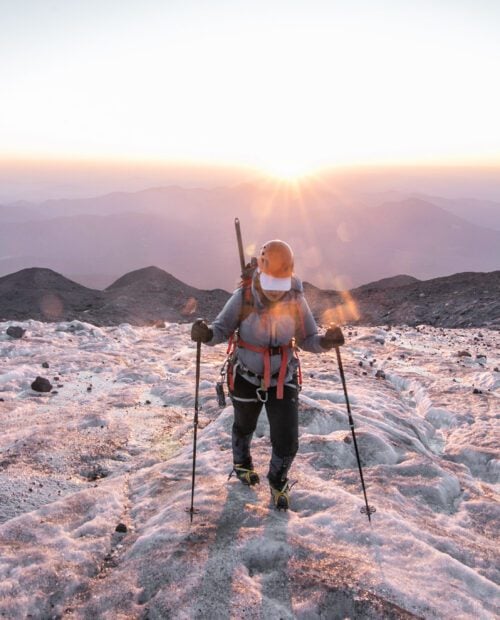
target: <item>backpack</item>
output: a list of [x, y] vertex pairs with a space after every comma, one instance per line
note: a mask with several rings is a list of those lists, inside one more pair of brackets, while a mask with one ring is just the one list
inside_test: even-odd
[[[233, 370], [235, 359], [235, 352], [238, 345], [257, 350], [265, 355], [269, 355], [264, 347], [254, 347], [242, 341], [239, 337], [239, 329], [237, 328], [229, 338], [225, 361], [221, 369], [220, 378], [216, 388], [220, 406], [225, 406], [225, 398], [223, 394], [223, 385], [227, 373], [227, 381], [230, 394], [232, 394], [234, 387], [234, 374]], [[252, 285], [254, 274], [257, 267], [257, 258], [252, 258], [251, 262], [247, 264], [242, 273], [241, 281], [239, 286], [242, 296], [242, 304], [239, 316], [238, 326], [255, 310], [255, 301], [253, 296]], [[298, 363], [297, 377], [298, 381], [298, 389], [301, 390], [302, 380], [302, 376], [298, 351], [294, 341], [290, 346], [293, 350], [293, 355], [297, 359]], [[294, 303], [296, 327], [299, 321], [303, 332], [305, 331], [302, 314], [297, 303]], [[286, 367], [283, 362], [280, 374], [280, 381], [277, 392], [279, 398], [283, 398], [283, 374]], [[258, 390], [259, 401], [261, 399]]]

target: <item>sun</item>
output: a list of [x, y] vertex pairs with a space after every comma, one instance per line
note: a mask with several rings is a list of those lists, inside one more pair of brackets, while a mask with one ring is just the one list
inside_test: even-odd
[[266, 162], [262, 167], [266, 175], [277, 181], [288, 183], [297, 183], [307, 177], [313, 176], [318, 167], [310, 164], [300, 158], [296, 158], [288, 156], [276, 158], [273, 162]]

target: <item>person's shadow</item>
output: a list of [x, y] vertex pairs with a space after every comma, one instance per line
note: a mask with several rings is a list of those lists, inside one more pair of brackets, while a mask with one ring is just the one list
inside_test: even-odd
[[234, 586], [233, 581], [235, 569], [241, 560], [235, 548], [237, 543], [240, 529], [244, 527], [254, 527], [258, 525], [253, 513], [245, 510], [245, 504], [257, 504], [259, 500], [252, 488], [242, 486], [240, 482], [235, 481], [228, 484], [229, 488], [224, 506], [216, 525], [215, 530], [204, 570], [192, 609], [192, 617], [205, 620], [209, 618], [218, 618], [222, 619], [231, 617], [231, 600]]
[[[227, 483], [228, 489], [225, 504], [212, 534], [213, 540], [209, 547], [209, 553], [192, 608], [192, 617], [205, 620], [213, 618], [218, 620], [232, 617], [249, 618], [293, 618], [292, 600], [288, 570], [288, 562], [293, 553], [288, 541], [288, 512], [278, 511], [272, 506], [266, 477], [262, 473], [260, 487], [246, 487], [236, 480]], [[267, 464], [270, 453], [270, 445], [265, 437], [266, 431], [265, 413], [263, 411], [256, 434], [254, 454], [259, 465]], [[246, 596], [245, 589], [249, 590]]]

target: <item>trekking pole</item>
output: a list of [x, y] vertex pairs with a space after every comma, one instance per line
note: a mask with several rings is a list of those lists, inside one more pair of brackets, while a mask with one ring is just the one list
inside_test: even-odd
[[196, 376], [195, 383], [194, 426], [193, 449], [192, 476], [191, 505], [189, 509], [185, 509], [190, 513], [191, 524], [193, 520], [193, 514], [198, 512], [198, 510], [194, 509], [194, 498], [195, 480], [196, 458], [197, 435], [199, 403], [200, 364], [201, 360], [201, 341], [197, 341], [196, 362]]
[[352, 434], [358, 467], [362, 486], [365, 503], [365, 506], [360, 509], [361, 514], [366, 514], [371, 525], [371, 514], [376, 513], [376, 508], [372, 506], [369, 506], [366, 491], [362, 469], [356, 437], [355, 433], [354, 424], [349, 401], [345, 377], [339, 347], [335, 347], [339, 369], [343, 387], [346, 403], [350, 427]]

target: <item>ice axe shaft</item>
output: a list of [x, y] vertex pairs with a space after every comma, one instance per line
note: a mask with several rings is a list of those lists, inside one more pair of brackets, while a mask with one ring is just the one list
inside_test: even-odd
[[245, 262], [243, 245], [241, 231], [239, 218], [235, 218], [234, 222], [235, 226], [236, 233], [239, 253], [240, 263], [242, 275], [245, 270]]

